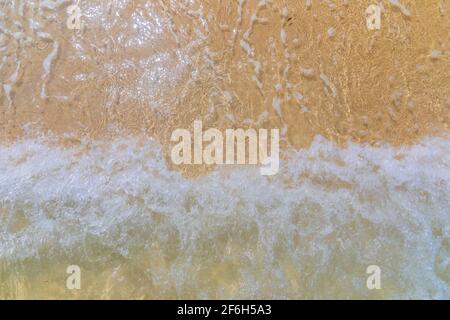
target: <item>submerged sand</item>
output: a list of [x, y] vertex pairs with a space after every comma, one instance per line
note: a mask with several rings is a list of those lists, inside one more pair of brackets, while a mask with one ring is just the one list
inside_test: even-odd
[[410, 11], [401, 10], [387, 1], [382, 2], [381, 30], [367, 30], [365, 12], [371, 1], [233, 1], [226, 4], [220, 1], [165, 2], [161, 1], [98, 1], [80, 2], [82, 30], [68, 30], [66, 9], [71, 2], [65, 1], [55, 6], [29, 1], [3, 7], [1, 44], [2, 60], [0, 82], [11, 86], [10, 92], [2, 91], [0, 102], [2, 140], [14, 139], [23, 134], [23, 126], [29, 124], [45, 132], [72, 133], [79, 137], [86, 136], [96, 137], [130, 133], [145, 133], [166, 145], [173, 129], [191, 127], [194, 120], [202, 120], [207, 128], [252, 127], [280, 128], [284, 132], [286, 141], [295, 148], [308, 146], [316, 135], [341, 143], [351, 140], [364, 143], [388, 142], [397, 145], [414, 142], [423, 137], [448, 129], [450, 112], [449, 73], [449, 2], [436, 0], [432, 1], [401, 1], [402, 5]]

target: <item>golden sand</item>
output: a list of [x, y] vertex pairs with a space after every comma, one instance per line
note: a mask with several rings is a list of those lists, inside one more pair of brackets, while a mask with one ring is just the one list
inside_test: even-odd
[[[241, 19], [238, 2], [202, 1], [188, 9], [181, 4], [166, 4], [160, 1], [145, 5], [146, 1], [135, 1], [124, 9], [100, 4], [105, 23], [84, 16], [82, 31], [69, 30], [66, 25], [67, 14], [62, 7], [53, 18], [27, 10], [22, 18], [12, 11], [1, 23], [14, 31], [13, 21], [19, 21], [32, 39], [25, 47], [7, 37], [3, 40], [5, 64], [0, 75], [0, 82], [7, 83], [20, 61], [17, 78], [12, 87], [10, 104], [4, 90], [1, 95], [1, 136], [3, 140], [15, 139], [23, 133], [23, 125], [31, 123], [34, 128], [59, 134], [72, 133], [76, 136], [100, 137], [126, 133], [142, 133], [154, 137], [166, 145], [174, 128], [191, 128], [193, 120], [202, 119], [205, 127], [228, 128], [247, 126], [285, 129], [287, 142], [297, 148], [308, 146], [317, 133], [340, 144], [350, 139], [364, 143], [388, 142], [395, 145], [413, 142], [426, 135], [435, 134], [448, 128], [450, 111], [449, 74], [449, 18], [450, 4], [446, 1], [401, 1], [411, 12], [410, 18], [384, 0], [381, 30], [367, 30], [365, 10], [372, 1], [313, 1], [310, 7], [306, 1], [275, 1], [265, 6], [258, 6], [259, 1], [243, 1]], [[156, 33], [157, 24], [150, 25], [144, 33], [135, 30], [130, 22], [136, 11], [149, 18], [160, 17], [163, 27]], [[163, 63], [151, 61], [164, 70], [154, 77], [146, 75], [145, 65], [138, 62], [157, 54], [165, 55]], [[42, 22], [53, 39], [47, 39], [34, 35], [25, 22], [31, 18]], [[50, 74], [44, 76], [43, 61], [50, 55], [55, 39], [58, 43], [57, 55], [51, 62]], [[180, 52], [189, 56], [192, 61], [180, 71]], [[121, 18], [108, 29], [104, 26], [117, 15]], [[142, 45], [128, 45], [131, 39], [143, 39]], [[46, 97], [41, 95], [43, 82], [46, 82]], [[87, 9], [92, 4], [80, 3], [81, 9]], [[441, 53], [435, 57], [432, 50]]]

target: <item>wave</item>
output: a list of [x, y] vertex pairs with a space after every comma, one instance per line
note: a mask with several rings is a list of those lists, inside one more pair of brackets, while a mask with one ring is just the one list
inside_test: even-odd
[[[292, 152], [281, 163], [280, 173], [273, 177], [261, 176], [257, 167], [223, 166], [205, 176], [190, 180], [167, 167], [160, 147], [152, 140], [143, 141], [133, 137], [119, 138], [108, 141], [82, 141], [79, 146], [64, 147], [53, 143], [50, 137], [28, 138], [0, 147], [0, 271], [0, 298], [11, 298], [257, 298], [450, 298], [450, 143], [447, 137], [428, 138], [415, 145], [396, 148], [388, 146], [374, 147], [349, 143], [345, 149], [317, 136], [310, 148]], [[78, 264], [82, 271], [82, 289], [72, 293], [65, 288], [66, 266]], [[368, 290], [366, 269], [371, 264], [381, 268], [382, 290]]]

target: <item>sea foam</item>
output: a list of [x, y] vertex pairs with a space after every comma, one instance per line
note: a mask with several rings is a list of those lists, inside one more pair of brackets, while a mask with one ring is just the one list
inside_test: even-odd
[[[256, 167], [224, 166], [203, 177], [188, 179], [167, 167], [160, 148], [151, 139], [143, 143], [132, 137], [107, 141], [83, 141], [80, 146], [65, 148], [51, 142], [51, 138], [25, 139], [0, 148], [0, 297], [71, 297], [64, 286], [65, 267], [71, 264], [78, 264], [84, 274], [80, 297], [213, 298], [450, 298], [450, 144], [448, 138], [428, 138], [416, 145], [397, 148], [388, 146], [374, 147], [350, 144], [344, 149], [318, 136], [310, 148], [290, 153], [281, 164], [280, 173], [273, 177], [262, 177]], [[369, 291], [366, 286], [366, 267], [377, 264], [382, 270], [382, 290]], [[49, 290], [42, 289], [47, 282]]]

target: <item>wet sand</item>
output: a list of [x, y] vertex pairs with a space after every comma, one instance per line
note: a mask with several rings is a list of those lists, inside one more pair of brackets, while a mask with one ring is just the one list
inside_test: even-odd
[[[67, 15], [64, 4], [56, 10], [24, 6], [23, 17], [11, 10], [2, 19], [2, 28], [9, 31], [1, 37], [3, 62], [0, 80], [3, 84], [11, 83], [12, 89], [9, 96], [1, 92], [2, 140], [15, 139], [23, 134], [23, 126], [27, 124], [44, 132], [71, 133], [76, 136], [102, 137], [126, 133], [145, 133], [166, 145], [173, 129], [191, 127], [194, 120], [203, 120], [206, 127], [224, 128], [235, 127], [260, 127], [284, 129], [287, 142], [296, 148], [309, 146], [317, 133], [339, 144], [351, 140], [363, 143], [387, 142], [395, 145], [416, 142], [421, 138], [448, 129], [450, 104], [448, 70], [449, 64], [448, 5], [445, 1], [401, 2], [412, 12], [409, 17], [385, 0], [380, 30], [368, 30], [364, 13], [369, 1], [355, 2], [313, 1], [309, 7], [305, 1], [268, 1], [266, 5], [257, 1], [234, 1], [227, 5], [215, 1], [196, 3], [185, 7], [179, 3], [135, 1], [122, 6], [117, 3], [92, 2], [80, 4], [83, 14], [81, 31], [69, 30], [66, 25]], [[32, 29], [27, 22], [32, 18], [43, 27]], [[43, 64], [56, 47], [55, 54], [49, 61], [47, 72]], [[148, 19], [148, 24], [136, 25], [138, 19]], [[13, 32], [23, 32], [17, 39], [11, 37]], [[50, 37], [38, 36], [38, 32], [48, 33]], [[15, 81], [8, 80], [16, 73]]]
[[[449, 298], [449, 265], [450, 149], [448, 135], [450, 110], [449, 71], [450, 2], [442, 0], [412, 1], [382, 1], [381, 30], [367, 30], [365, 10], [372, 1], [293, 0], [261, 1], [80, 1], [82, 29], [68, 30], [66, 9], [72, 2], [64, 1], [9, 1], [0, 3], [0, 167], [0, 202], [0, 298], [75, 298], [214, 299], [427, 298]], [[264, 179], [254, 167], [175, 167], [168, 158], [172, 130], [180, 128], [192, 129], [193, 120], [202, 120], [205, 128], [280, 128], [283, 157], [279, 176]], [[366, 267], [376, 263], [383, 270], [382, 290], [366, 290]], [[78, 264], [82, 271], [82, 289], [71, 291], [65, 287], [67, 265]]]

